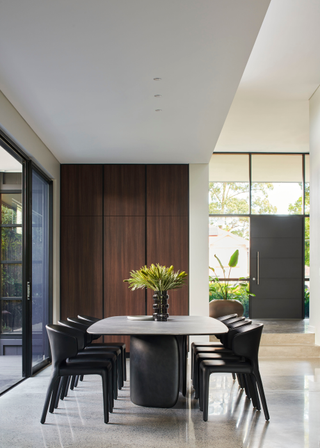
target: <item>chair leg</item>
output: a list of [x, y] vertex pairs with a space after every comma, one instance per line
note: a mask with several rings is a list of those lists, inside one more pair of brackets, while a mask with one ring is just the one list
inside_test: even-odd
[[208, 416], [209, 396], [209, 387], [210, 375], [210, 371], [208, 370], [204, 367], [202, 371], [202, 390], [200, 387], [200, 393], [202, 397], [203, 421], [207, 421], [208, 420]]
[[44, 424], [45, 422], [48, 409], [50, 401], [52, 394], [56, 387], [58, 387], [59, 381], [59, 377], [53, 376], [55, 377], [51, 377], [49, 385], [47, 391], [44, 405], [41, 418], [40, 420], [41, 424]]
[[255, 370], [253, 373], [257, 383], [261, 401], [264, 412], [265, 418], [267, 421], [270, 420], [270, 416], [269, 414], [263, 386], [260, 374], [258, 369], [255, 369]]
[[126, 350], [127, 349], [123, 348], [123, 381], [126, 381], [127, 380], [127, 376], [126, 361]]
[[[118, 389], [121, 390], [124, 384], [123, 379], [123, 359], [121, 355], [119, 356], [117, 356], [117, 380], [116, 384], [118, 384]], [[115, 398], [117, 398], [116, 396]]]
[[101, 375], [102, 379], [102, 384], [103, 398], [104, 418], [104, 423], [106, 423], [106, 425], [109, 421], [109, 396], [108, 389], [109, 387], [108, 382], [109, 384], [108, 378], [108, 374], [103, 374], [105, 375]]
[[57, 391], [55, 399], [54, 408], [57, 409], [59, 404], [59, 400], [61, 395], [61, 393], [63, 382], [63, 377], [60, 377], [59, 384], [57, 390]]
[[76, 375], [73, 375], [71, 380], [70, 387], [71, 390], [74, 390], [76, 378]]
[[52, 392], [52, 396], [49, 408], [49, 412], [52, 413], [54, 412], [54, 409], [58, 407], [59, 396], [58, 393], [60, 391], [60, 387], [61, 379], [59, 382], [58, 380]]
[[71, 376], [68, 376], [67, 379], [65, 387], [64, 396], [65, 397], [67, 397], [70, 383], [71, 381]]
[[259, 397], [257, 389], [256, 381], [254, 375], [250, 374], [248, 374], [247, 376], [246, 374], [248, 384], [251, 392], [252, 401], [253, 407], [260, 411], [261, 409]]
[[62, 376], [62, 382], [61, 386], [60, 399], [63, 400], [66, 396], [66, 391], [68, 379], [68, 376], [64, 376], [63, 378]]
[[76, 375], [75, 383], [74, 387], [77, 387], [78, 385], [79, 379], [79, 375]]

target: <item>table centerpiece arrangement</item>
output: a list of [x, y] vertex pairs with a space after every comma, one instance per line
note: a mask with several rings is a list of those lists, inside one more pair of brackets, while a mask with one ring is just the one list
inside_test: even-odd
[[129, 287], [133, 291], [137, 289], [150, 289], [154, 291], [153, 300], [154, 300], [153, 309], [153, 320], [160, 321], [167, 321], [169, 316], [168, 309], [169, 308], [168, 301], [169, 297], [168, 292], [169, 290], [181, 288], [185, 283], [187, 273], [183, 271], [175, 271], [173, 266], [168, 267], [157, 264], [151, 264], [150, 267], [144, 266], [137, 270], [132, 270], [130, 273], [130, 278], [123, 281], [129, 283]]

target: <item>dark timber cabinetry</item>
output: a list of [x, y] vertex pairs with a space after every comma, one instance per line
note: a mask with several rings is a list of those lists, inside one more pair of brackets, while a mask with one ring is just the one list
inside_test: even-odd
[[[152, 292], [147, 293], [143, 290], [132, 292], [123, 281], [132, 269], [139, 269], [143, 264], [158, 263], [168, 265], [173, 264], [176, 269], [188, 271], [189, 257], [189, 233], [188, 224], [189, 182], [188, 165], [61, 165], [61, 319], [81, 313], [101, 317], [152, 313]], [[170, 291], [169, 310], [170, 315], [188, 315], [188, 285], [182, 289]]]

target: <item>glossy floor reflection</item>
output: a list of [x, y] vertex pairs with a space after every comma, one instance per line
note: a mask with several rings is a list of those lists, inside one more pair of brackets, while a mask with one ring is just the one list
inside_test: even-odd
[[211, 375], [209, 421], [204, 423], [190, 386], [187, 398], [180, 397], [176, 407], [169, 409], [153, 409], [136, 406], [130, 402], [129, 382], [127, 382], [115, 404], [115, 408], [108, 425], [103, 424], [101, 385], [100, 378], [95, 376], [85, 378], [75, 392], [71, 392], [66, 400], [54, 414], [48, 414], [45, 426], [39, 423], [51, 366], [38, 375], [23, 382], [0, 398], [0, 444], [2, 448], [75, 447], [79, 448], [122, 447], [160, 447], [269, 448], [315, 448], [320, 446], [320, 359], [276, 361], [266, 359], [259, 361], [271, 418], [269, 423], [265, 422], [263, 414], [254, 410], [244, 394], [232, 380], [231, 375]]

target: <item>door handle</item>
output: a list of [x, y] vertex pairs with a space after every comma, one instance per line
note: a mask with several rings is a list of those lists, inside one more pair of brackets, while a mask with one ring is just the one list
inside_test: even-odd
[[259, 285], [260, 281], [260, 254], [258, 250], [256, 254], [257, 270], [257, 277], [256, 284]]

